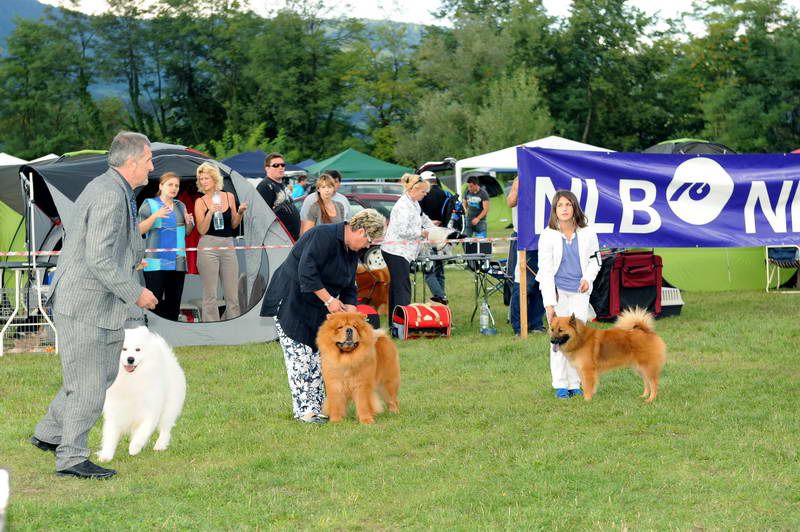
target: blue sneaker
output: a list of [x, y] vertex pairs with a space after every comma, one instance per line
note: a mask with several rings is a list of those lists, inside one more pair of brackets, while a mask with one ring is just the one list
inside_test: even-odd
[[555, 389], [555, 394], [556, 398], [563, 399], [571, 397], [569, 391], [565, 388], [559, 388]]
[[583, 393], [581, 389], [580, 388], [578, 389], [569, 389], [568, 392], [570, 397], [579, 396], [583, 396]]

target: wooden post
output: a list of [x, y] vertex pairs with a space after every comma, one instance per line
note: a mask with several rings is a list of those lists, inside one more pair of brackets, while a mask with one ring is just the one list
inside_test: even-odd
[[524, 339], [528, 338], [527, 294], [527, 283], [526, 279], [527, 275], [527, 267], [526, 252], [524, 249], [520, 250], [518, 249], [517, 265], [519, 272], [520, 283], [519, 298], [520, 330], [520, 337]]

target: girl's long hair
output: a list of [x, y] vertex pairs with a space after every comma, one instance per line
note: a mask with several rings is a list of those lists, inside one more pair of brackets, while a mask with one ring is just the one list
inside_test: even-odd
[[550, 229], [560, 230], [559, 221], [557, 216], [556, 207], [560, 198], [565, 198], [572, 204], [573, 210], [573, 221], [577, 229], [578, 228], [585, 228], [588, 224], [588, 220], [585, 214], [582, 210], [576, 196], [571, 192], [570, 190], [557, 190], [551, 202], [551, 210], [548, 225]]
[[329, 224], [332, 220], [325, 207], [322, 196], [319, 192], [319, 188], [322, 186], [331, 186], [335, 191], [335, 181], [333, 177], [326, 173], [320, 175], [315, 184], [317, 192], [317, 204], [320, 210], [321, 216], [323, 224]]

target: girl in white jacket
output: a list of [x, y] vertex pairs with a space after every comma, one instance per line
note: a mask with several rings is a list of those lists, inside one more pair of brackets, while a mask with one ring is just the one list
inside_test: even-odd
[[[540, 236], [538, 245], [539, 253], [539, 271], [537, 276], [542, 294], [548, 324], [554, 316], [567, 316], [574, 314], [577, 319], [587, 321], [591, 288], [601, 266], [597, 257], [599, 245], [596, 233], [591, 229], [575, 195], [568, 190], [559, 190], [554, 194], [548, 226]], [[566, 398], [581, 394], [579, 374], [561, 352], [553, 351], [551, 345], [550, 360], [552, 383], [557, 398]]]

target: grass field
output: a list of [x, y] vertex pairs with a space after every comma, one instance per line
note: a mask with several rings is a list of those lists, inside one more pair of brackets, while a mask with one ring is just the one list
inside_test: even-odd
[[[112, 464], [121, 473], [109, 482], [56, 478], [51, 457], [26, 442], [61, 380], [58, 358], [46, 355], [11, 355], [0, 359], [0, 466], [12, 471], [12, 497], [8, 513], [9, 530], [218, 529], [457, 529], [461, 530], [508, 529], [696, 529], [791, 530], [800, 527], [798, 439], [798, 296], [757, 293], [682, 294], [686, 303], [680, 316], [656, 322], [670, 350], [659, 395], [653, 405], [639, 400], [640, 380], [626, 369], [605, 375], [593, 402], [555, 399], [550, 385], [546, 338], [539, 334], [525, 341], [512, 337], [499, 297], [493, 304], [500, 334], [485, 338], [468, 319], [471, 308], [471, 278], [464, 272], [447, 270], [456, 326], [452, 339], [401, 341], [401, 414], [381, 414], [374, 426], [361, 426], [351, 417], [343, 423], [312, 427], [292, 421], [283, 361], [278, 344], [177, 349], [189, 383], [187, 403], [167, 452], [147, 450], [131, 458], [123, 441]], [[99, 424], [89, 437], [92, 449], [99, 448]]]

